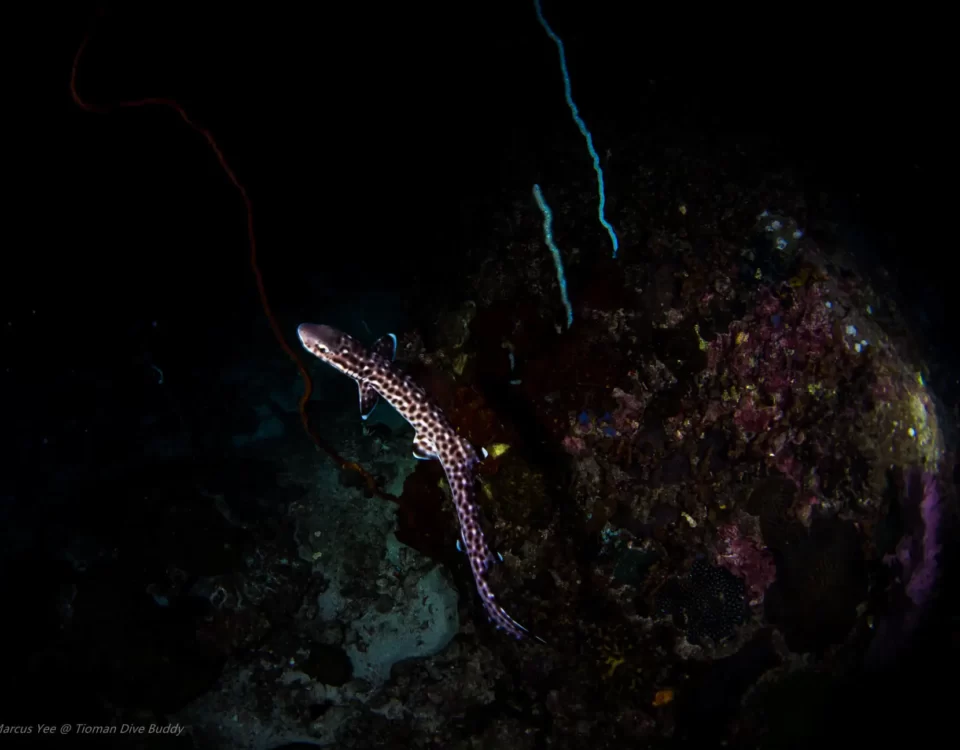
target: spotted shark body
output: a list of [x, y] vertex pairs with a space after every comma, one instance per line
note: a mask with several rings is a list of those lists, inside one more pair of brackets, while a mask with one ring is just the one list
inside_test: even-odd
[[438, 406], [432, 402], [424, 390], [393, 364], [397, 342], [393, 333], [382, 337], [369, 349], [348, 335], [326, 325], [300, 324], [298, 334], [304, 349], [358, 382], [361, 417], [366, 420], [381, 397], [388, 401], [414, 429], [413, 454], [421, 460], [438, 459], [445, 472], [459, 519], [462, 540], [483, 606], [495, 625], [518, 639], [530, 635], [529, 631], [510, 617], [497, 602], [489, 581], [490, 571], [499, 560], [487, 542], [481, 527], [476, 496], [476, 468], [480, 459], [472, 445], [459, 436]]

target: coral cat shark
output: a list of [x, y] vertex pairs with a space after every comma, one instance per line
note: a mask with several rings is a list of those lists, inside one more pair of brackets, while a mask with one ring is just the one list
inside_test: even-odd
[[476, 467], [481, 460], [472, 445], [458, 434], [441, 410], [418, 384], [394, 365], [397, 341], [394, 334], [384, 335], [369, 349], [350, 336], [329, 326], [305, 323], [298, 327], [299, 340], [307, 351], [356, 381], [358, 385], [361, 419], [368, 419], [381, 396], [414, 428], [413, 455], [420, 460], [438, 459], [445, 472], [459, 520], [462, 540], [483, 606], [494, 624], [516, 638], [530, 637], [529, 631], [509, 616], [497, 602], [489, 581], [490, 570], [499, 560], [486, 540], [480, 522], [476, 493]]

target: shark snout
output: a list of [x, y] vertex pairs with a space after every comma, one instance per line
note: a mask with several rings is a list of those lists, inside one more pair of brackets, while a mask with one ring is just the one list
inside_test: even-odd
[[317, 326], [315, 324], [303, 323], [298, 326], [297, 331], [298, 336], [301, 342], [305, 346], [309, 346], [309, 342], [317, 337], [314, 330]]
[[322, 350], [326, 350], [334, 348], [339, 340], [342, 336], [339, 331], [329, 326], [319, 324], [303, 323], [298, 326], [297, 331], [298, 336], [303, 346], [312, 351], [318, 348]]

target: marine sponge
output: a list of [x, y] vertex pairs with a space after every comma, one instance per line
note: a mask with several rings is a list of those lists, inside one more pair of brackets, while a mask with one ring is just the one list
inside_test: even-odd
[[898, 549], [902, 561], [906, 557], [904, 568], [910, 577], [905, 590], [910, 599], [917, 605], [926, 605], [931, 598], [938, 576], [937, 558], [941, 551], [941, 547], [938, 536], [943, 514], [935, 476], [929, 472], [925, 472], [919, 479], [915, 474], [911, 478], [911, 483], [915, 488], [917, 484], [922, 484], [922, 499], [919, 505], [920, 514], [923, 524], [923, 532], [920, 542], [921, 551], [914, 555], [914, 559], [909, 558], [909, 544], [905, 547], [902, 542]]
[[687, 575], [667, 582], [657, 598], [656, 609], [661, 615], [671, 615], [676, 626], [685, 633], [690, 643], [698, 644], [706, 636], [717, 643], [735, 634], [736, 628], [744, 622], [746, 611], [746, 589], [744, 581], [727, 570], [711, 565], [703, 558], [698, 558]]

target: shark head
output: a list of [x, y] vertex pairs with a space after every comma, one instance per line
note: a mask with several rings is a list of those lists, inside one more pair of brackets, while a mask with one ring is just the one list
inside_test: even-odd
[[348, 335], [332, 327], [320, 324], [305, 323], [298, 326], [297, 332], [301, 342], [305, 349], [342, 372], [357, 379], [370, 357], [366, 347]]
[[342, 332], [327, 325], [307, 323], [303, 323], [296, 329], [301, 342], [305, 348], [312, 352], [328, 353], [342, 348], [347, 342], [355, 343], [353, 339]]
[[[369, 349], [348, 335], [332, 327], [319, 324], [303, 323], [298, 328], [298, 335], [304, 348], [317, 357], [355, 380], [359, 388], [360, 407], [362, 419], [367, 419], [379, 400], [378, 387], [384, 387], [384, 378], [391, 379], [391, 364], [396, 354], [397, 340], [395, 334], [387, 334], [379, 339]], [[416, 388], [405, 383], [400, 387], [401, 380], [393, 377], [397, 387], [390, 386], [391, 395], [398, 398], [411, 387]]]

